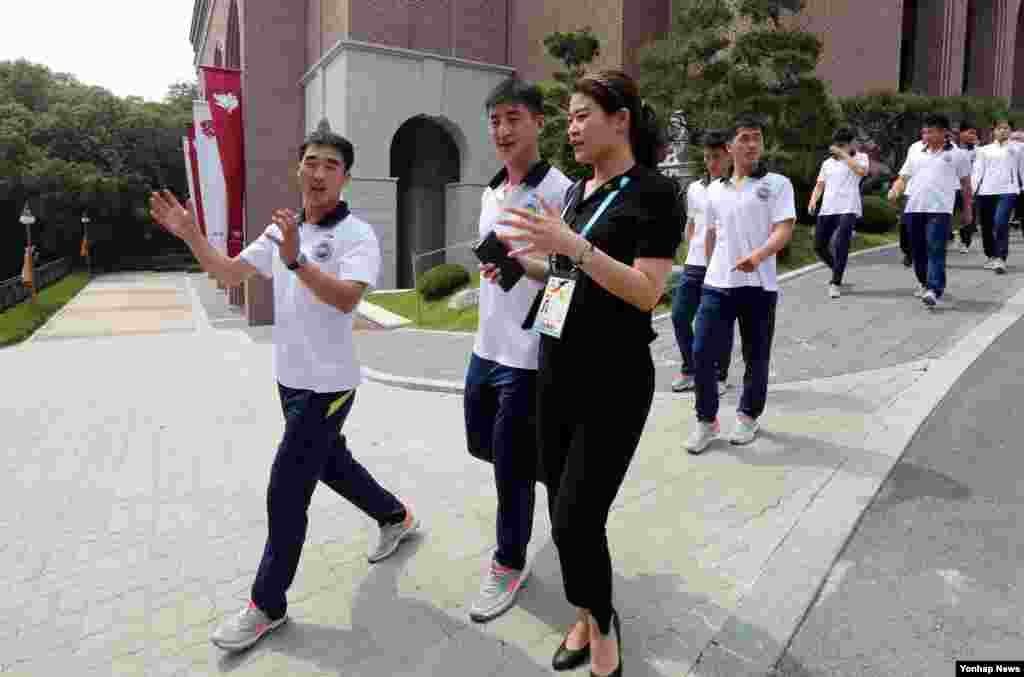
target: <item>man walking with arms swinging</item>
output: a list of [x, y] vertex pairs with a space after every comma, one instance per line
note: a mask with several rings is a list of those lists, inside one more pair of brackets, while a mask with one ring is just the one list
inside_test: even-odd
[[351, 214], [340, 193], [349, 180], [355, 152], [346, 138], [318, 129], [303, 143], [298, 174], [302, 190], [303, 214], [276, 209], [272, 224], [236, 258], [229, 258], [210, 246], [191, 216], [168, 190], [151, 196], [151, 215], [163, 227], [186, 242], [205, 270], [231, 288], [255, 274], [274, 279], [274, 370], [286, 426], [272, 466], [267, 494], [268, 536], [248, 605], [218, 626], [210, 640], [218, 647], [229, 650], [247, 649], [286, 621], [286, 593], [296, 573], [306, 534], [308, 506], [317, 483], [322, 482], [379, 523], [379, 542], [369, 555], [371, 564], [387, 557], [420, 525], [408, 508], [379, 484], [352, 455], [340, 431], [352, 407], [361, 377], [352, 339], [353, 313], [367, 287], [376, 283], [380, 264], [379, 246], [371, 226]]

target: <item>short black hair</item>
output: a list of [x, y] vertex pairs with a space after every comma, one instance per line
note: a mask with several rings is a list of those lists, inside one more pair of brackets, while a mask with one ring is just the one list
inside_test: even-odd
[[923, 128], [937, 128], [946, 130], [950, 129], [950, 122], [948, 117], [944, 115], [932, 113], [925, 116], [922, 125]]
[[835, 131], [832, 136], [832, 142], [835, 144], [849, 144], [853, 142], [855, 138], [855, 134], [853, 130], [847, 127], [843, 127], [836, 130]]
[[499, 105], [523, 104], [532, 114], [543, 114], [544, 110], [543, 94], [539, 86], [524, 81], [516, 77], [510, 77], [497, 85], [486, 99], [485, 106], [488, 111], [492, 110]]
[[308, 135], [300, 147], [299, 160], [302, 161], [308, 147], [316, 145], [321, 146], [329, 146], [335, 149], [340, 153], [345, 164], [345, 168], [346, 174], [350, 172], [354, 162], [354, 148], [350, 141], [335, 132], [323, 129], [317, 129]]
[[729, 134], [729, 139], [734, 139], [740, 129], [756, 129], [763, 132], [765, 128], [765, 122], [763, 117], [754, 113], [748, 112], [738, 114], [734, 119]]
[[979, 131], [979, 127], [970, 120], [962, 120], [959, 124], [959, 131], [962, 132], [969, 130], [973, 130], [977, 133]]
[[729, 140], [727, 133], [718, 129], [711, 129], [705, 131], [700, 138], [701, 145], [706, 148], [725, 148]]

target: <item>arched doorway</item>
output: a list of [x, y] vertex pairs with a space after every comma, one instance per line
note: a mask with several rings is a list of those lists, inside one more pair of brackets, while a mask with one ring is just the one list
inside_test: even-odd
[[[416, 284], [411, 258], [413, 254], [443, 248], [445, 244], [446, 204], [446, 185], [460, 181], [460, 153], [455, 140], [442, 124], [426, 116], [419, 116], [406, 121], [397, 131], [391, 145], [391, 176], [397, 178], [397, 287], [408, 288]], [[440, 253], [419, 260], [417, 273], [444, 262], [444, 253]]]

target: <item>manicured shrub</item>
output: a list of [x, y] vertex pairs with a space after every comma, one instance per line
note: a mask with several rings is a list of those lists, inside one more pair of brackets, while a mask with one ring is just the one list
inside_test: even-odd
[[417, 283], [417, 292], [426, 299], [431, 300], [443, 298], [455, 291], [470, 281], [470, 276], [466, 268], [457, 264], [441, 264], [423, 273]]
[[899, 210], [885, 199], [874, 195], [863, 196], [863, 220], [857, 227], [860, 231], [871, 233], [886, 233], [896, 228], [899, 222], [900, 216]]

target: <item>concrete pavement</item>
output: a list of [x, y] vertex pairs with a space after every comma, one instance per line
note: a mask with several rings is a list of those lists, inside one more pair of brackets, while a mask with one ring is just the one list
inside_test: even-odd
[[1024, 636], [1019, 627], [1024, 611], [1024, 570], [1020, 567], [1024, 543], [1019, 525], [1024, 517], [1024, 460], [1018, 426], [1024, 410], [1024, 321], [1017, 321], [960, 378], [920, 430], [857, 527], [780, 665], [780, 676], [797, 677], [898, 674], [910, 677], [953, 674], [954, 660], [1024, 659]]
[[[0, 367], [13, 383], [0, 414], [5, 443], [0, 490], [7, 506], [0, 557], [0, 611], [11, 621], [0, 630], [0, 672], [14, 674], [237, 675], [543, 675], [572, 613], [564, 601], [542, 495], [538, 501], [532, 580], [510, 614], [484, 627], [469, 623], [466, 612], [494, 544], [494, 491], [490, 468], [466, 454], [460, 397], [368, 383], [362, 387], [346, 432], [356, 453], [381, 481], [409, 500], [425, 521], [424, 533], [394, 559], [371, 567], [364, 556], [374, 530], [353, 508], [322, 487], [313, 497], [308, 543], [290, 599], [293, 622], [250, 652], [229, 658], [208, 644], [207, 635], [219, 619], [244, 603], [265, 537], [265, 482], [282, 425], [271, 374], [268, 330], [219, 329], [203, 297], [204, 276], [178, 278], [191, 301], [192, 331], [38, 340], [0, 352]], [[875, 272], [851, 270], [850, 280], [875, 296], [849, 294], [835, 307], [849, 315], [884, 307], [873, 324], [888, 346], [878, 369], [801, 380], [799, 367], [825, 361], [804, 358], [772, 387], [762, 438], [745, 449], [719, 444], [697, 459], [682, 452], [682, 439], [693, 424], [692, 398], [660, 395], [608, 527], [616, 575], [616, 601], [623, 618], [626, 675], [765, 675], [782, 654], [852, 529], [916, 430], [955, 379], [1020, 313], [1024, 296], [1005, 304], [967, 294], [974, 271], [956, 271], [949, 287], [962, 301], [959, 308], [931, 315], [882, 277], [891, 263], [881, 262]], [[818, 322], [827, 300], [819, 283], [820, 301], [797, 306], [791, 286], [785, 289], [792, 324]], [[425, 335], [400, 331], [360, 333], [360, 347], [407, 333], [408, 341], [389, 363], [396, 364]], [[1003, 279], [977, 274], [976, 291], [1001, 284], [999, 300], [1024, 286], [1024, 279], [1014, 271]], [[833, 354], [883, 350], [864, 335]], [[163, 277], [139, 276], [124, 283], [167, 286]], [[896, 345], [895, 327], [911, 327]], [[59, 334], [63, 313], [48, 327]]]

